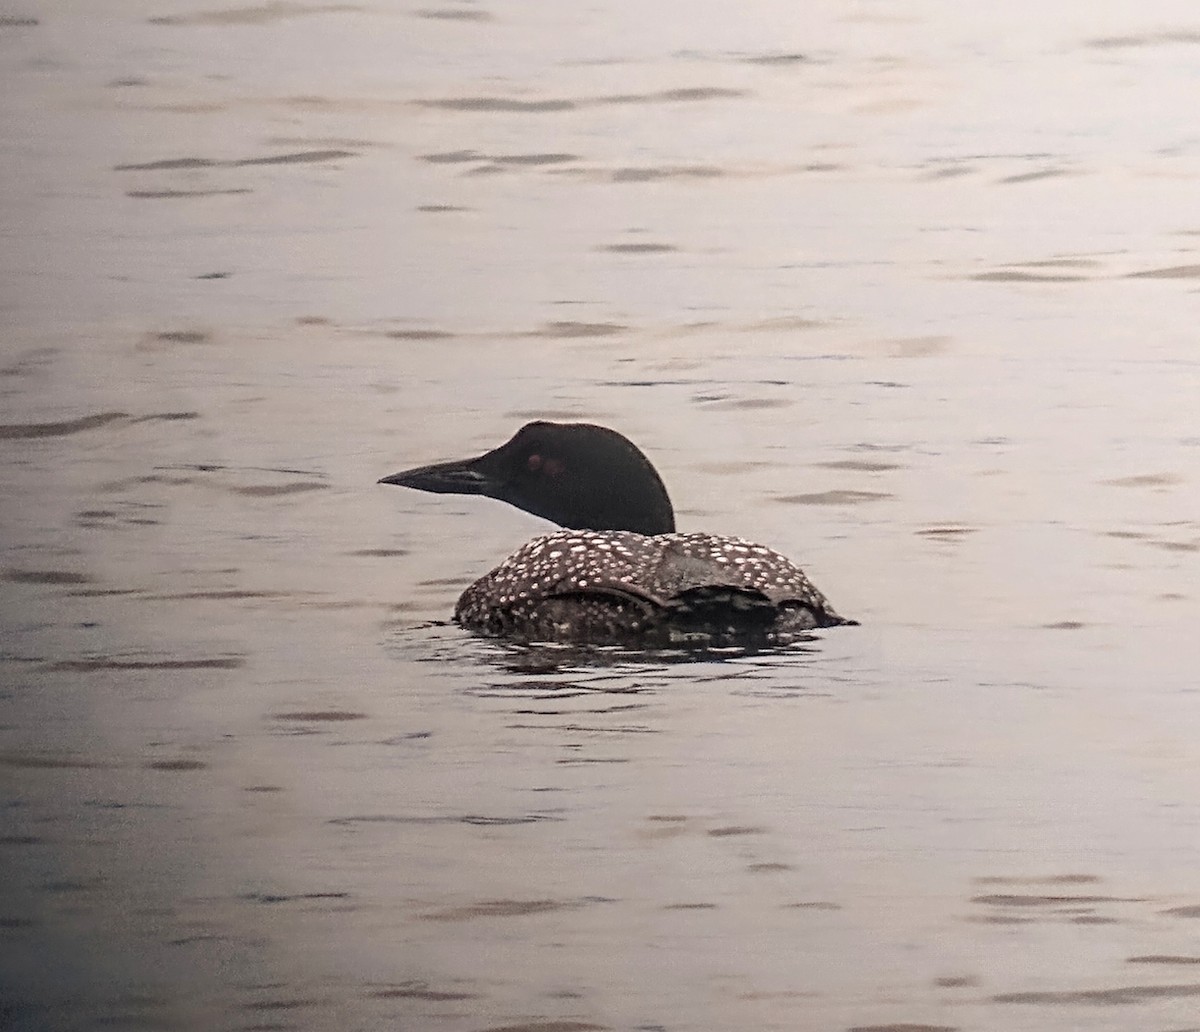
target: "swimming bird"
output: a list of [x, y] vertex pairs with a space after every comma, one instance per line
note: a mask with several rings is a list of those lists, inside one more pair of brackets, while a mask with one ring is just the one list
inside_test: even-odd
[[379, 482], [435, 493], [488, 496], [567, 528], [535, 538], [466, 589], [458, 601], [454, 619], [467, 630], [529, 642], [697, 647], [786, 642], [811, 629], [856, 623], [841, 617], [795, 564], [777, 552], [739, 538], [702, 533], [675, 533], [674, 511], [660, 475], [642, 451], [619, 432], [598, 425], [539, 421], [526, 424], [509, 441], [476, 458], [421, 466], [382, 478]]

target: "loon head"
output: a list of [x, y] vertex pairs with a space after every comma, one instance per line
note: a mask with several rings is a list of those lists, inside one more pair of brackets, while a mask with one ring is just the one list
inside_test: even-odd
[[605, 427], [581, 423], [564, 424], [540, 421], [526, 424], [508, 442], [476, 458], [417, 467], [382, 478], [379, 482], [436, 493], [477, 494], [499, 499], [566, 528], [597, 531], [620, 530], [652, 535], [674, 532], [673, 508], [660, 476], [645, 455], [623, 435]]

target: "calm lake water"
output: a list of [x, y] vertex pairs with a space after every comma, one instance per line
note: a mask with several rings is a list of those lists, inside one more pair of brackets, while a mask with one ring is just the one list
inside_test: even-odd
[[[1200, 474], [1200, 122], [1200, 23], [1194, 3], [949, 5], [931, 0], [567, 5], [501, 0], [349, 3], [10, 0], [0, 12], [0, 441], [3, 607], [0, 617], [1, 1024], [16, 1029], [812, 1030], [1181, 1032], [1200, 1028]], [[447, 622], [459, 590], [546, 525], [498, 502], [396, 491], [374, 481], [403, 467], [482, 452], [534, 417], [600, 421], [640, 443], [670, 487], [682, 529], [742, 534], [796, 558], [841, 612], [862, 621], [782, 653], [701, 658], [523, 651], [471, 638]]]

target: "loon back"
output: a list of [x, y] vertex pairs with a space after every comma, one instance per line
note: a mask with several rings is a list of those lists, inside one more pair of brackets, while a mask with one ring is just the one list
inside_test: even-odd
[[672, 506], [658, 472], [638, 448], [617, 432], [595, 425], [536, 422], [524, 426], [509, 442], [476, 458], [419, 467], [383, 478], [380, 482], [437, 493], [478, 494], [499, 499], [571, 529], [536, 538], [468, 588], [459, 599], [454, 618], [466, 629], [531, 641], [648, 645], [780, 642], [811, 628], [854, 623], [839, 616], [799, 568], [774, 550], [736, 538], [705, 534], [676, 534]]
[[455, 619], [468, 630], [527, 641], [658, 646], [781, 643], [813, 628], [846, 624], [799, 568], [775, 551], [737, 538], [700, 533], [645, 536], [634, 533], [560, 531], [529, 542], [465, 591], [456, 605]]

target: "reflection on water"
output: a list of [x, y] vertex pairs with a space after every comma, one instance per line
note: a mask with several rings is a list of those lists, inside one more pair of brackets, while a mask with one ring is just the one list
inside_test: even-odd
[[[1, 1023], [18, 1029], [432, 1027], [480, 1032], [581, 1032], [593, 1029], [1113, 1030], [1197, 1027], [1196, 580], [1196, 167], [1181, 104], [1194, 93], [1194, 9], [1178, 0], [1135, 11], [1024, 3], [994, 9], [830, 2], [743, 9], [502, 4], [103, 3], [0, 14], [3, 228], [0, 625]], [[544, 527], [483, 498], [404, 499], [374, 488], [379, 470], [478, 448], [532, 418], [602, 421], [640, 441], [668, 481], [683, 528], [744, 535], [792, 556], [864, 623], [775, 651], [654, 652], [522, 648], [468, 637], [448, 620], [460, 590]]]

